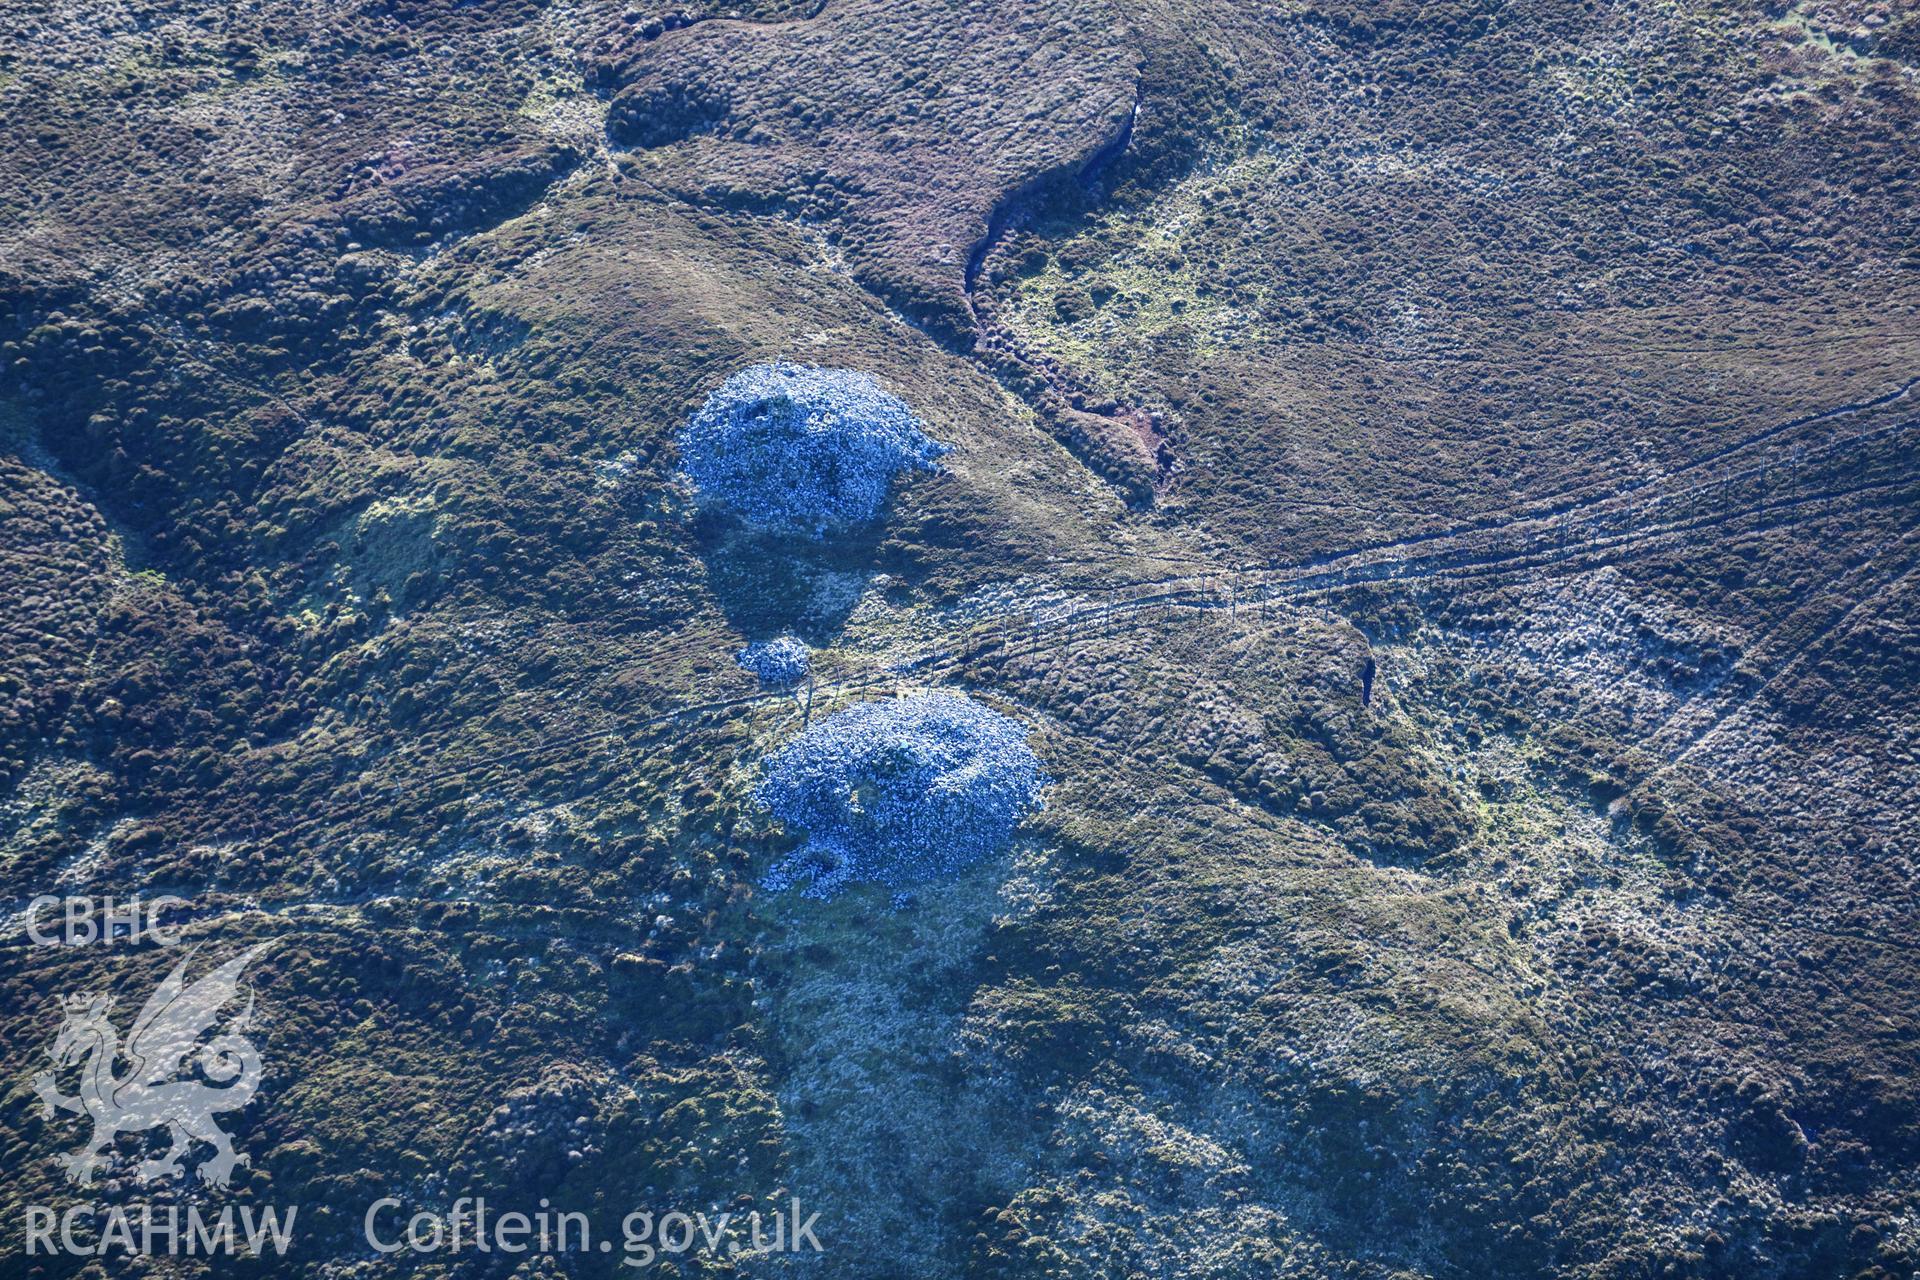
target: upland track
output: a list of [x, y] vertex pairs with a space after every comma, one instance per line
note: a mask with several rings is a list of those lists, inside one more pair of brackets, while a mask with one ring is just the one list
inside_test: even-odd
[[[237, 1194], [302, 1204], [297, 1253], [247, 1264], [273, 1280], [325, 1280], [368, 1260], [355, 1200], [753, 1209], [797, 1195], [831, 1229], [820, 1277], [1283, 1277], [1287, 1280], [1892, 1280], [1920, 1269], [1920, 873], [1920, 641], [1909, 606], [1920, 585], [1913, 50], [1920, 20], [1895, 3], [1837, 0], [1785, 19], [1753, 0], [1610, 7], [1571, 0], [1314, 0], [1308, 7], [1128, 0], [383, 1], [369, 5], [33, 2], [0, 35], [0, 102], [12, 183], [0, 191], [0, 562], [0, 896], [174, 894], [199, 959], [256, 941], [266, 1093], [227, 1127], [252, 1160]], [[1054, 785], [1011, 848], [956, 875], [821, 903], [762, 879], [803, 834], [754, 808], [769, 753], [849, 704], [936, 689], [1020, 721]], [[954, 451], [943, 474], [904, 482], [859, 537], [797, 544], [732, 529], [683, 484], [675, 433], [725, 378], [775, 360], [869, 373]], [[0, 947], [0, 1049], [43, 1066], [58, 992], [113, 991], [124, 1013], [176, 959], [154, 946], [27, 946], [16, 913]], [[0, 1219], [70, 1198], [57, 1159], [79, 1134], [28, 1105], [0, 1109]], [[810, 644], [811, 686], [760, 686], [735, 650], [783, 634]], [[554, 1260], [579, 1280], [630, 1272], [616, 1256]], [[48, 1258], [48, 1280], [145, 1264]]]
[[[1806, 497], [1691, 520], [1612, 539], [1547, 550], [1528, 548], [1503, 556], [1434, 563], [1395, 561], [1367, 565], [1367, 572], [1320, 571], [1303, 580], [1263, 583], [1240, 592], [1211, 585], [1155, 592], [1145, 597], [1088, 607], [1041, 619], [1012, 607], [986, 622], [974, 620], [965, 639], [890, 662], [885, 670], [816, 683], [816, 692], [832, 699], [888, 695], [919, 686], [903, 684], [903, 679], [938, 680], [959, 673], [975, 657], [1015, 658], [1070, 646], [1084, 638], [1099, 638], [1155, 624], [1174, 612], [1208, 614], [1245, 610], [1252, 620], [1261, 605], [1327, 597], [1373, 582], [1405, 587], [1432, 581], [1471, 582], [1517, 573], [1535, 581], [1539, 570], [1572, 564], [1579, 573], [1591, 571], [1667, 540], [1808, 503], [1838, 504], [1866, 493], [1910, 488], [1905, 481]], [[402, 774], [410, 788], [457, 781], [509, 762], [554, 762], [560, 757], [684, 720], [747, 707], [794, 702], [794, 692], [762, 692], [680, 706], [640, 719], [564, 734], [458, 767]], [[357, 812], [351, 802], [330, 807], [325, 823], [336, 825], [370, 813], [377, 800]], [[1758, 527], [1772, 532], [1817, 521], [1817, 515], [1794, 521], [1770, 521]], [[282, 829], [290, 837], [318, 827], [323, 820], [310, 819]], [[402, 755], [441, 755], [446, 745], [425, 743]], [[1136, 585], [1157, 588], [1194, 581], [1185, 577]], [[396, 767], [394, 754], [373, 761], [386, 772]], [[1231, 581], [1226, 573], [1208, 576], [1210, 582]], [[621, 656], [634, 660], [644, 655], [631, 650]], [[1884, 505], [1907, 507], [1911, 499]], [[1842, 509], [1862, 510], [1857, 502]]]

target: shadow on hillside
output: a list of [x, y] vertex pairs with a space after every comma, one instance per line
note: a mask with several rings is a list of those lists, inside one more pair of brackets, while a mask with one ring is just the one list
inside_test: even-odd
[[816, 648], [833, 643], [876, 570], [883, 529], [878, 522], [866, 529], [820, 542], [794, 537], [756, 533], [725, 517], [700, 517], [694, 531], [710, 589], [731, 624], [751, 642], [792, 633]]

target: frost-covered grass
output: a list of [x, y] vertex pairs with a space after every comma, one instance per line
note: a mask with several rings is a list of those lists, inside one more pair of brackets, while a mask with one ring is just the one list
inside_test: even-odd
[[741, 668], [756, 675], [762, 684], [770, 688], [790, 687], [805, 679], [809, 669], [809, 648], [805, 643], [791, 636], [783, 636], [774, 640], [752, 644], [736, 653], [735, 661]]
[[853, 706], [821, 721], [771, 756], [756, 795], [758, 802], [792, 829], [805, 833], [805, 845], [771, 869], [763, 883], [775, 891], [798, 885], [808, 897], [831, 898], [850, 882], [873, 881], [893, 888], [950, 877], [975, 862], [1005, 850], [1020, 819], [1037, 808], [1046, 779], [1020, 723], [959, 694], [925, 694]]
[[754, 366], [733, 375], [709, 396], [681, 433], [682, 467], [704, 505], [730, 513], [752, 528], [818, 539], [871, 522], [878, 515], [897, 472], [909, 469], [930, 469], [949, 448], [927, 437], [908, 405], [865, 373], [775, 362]]

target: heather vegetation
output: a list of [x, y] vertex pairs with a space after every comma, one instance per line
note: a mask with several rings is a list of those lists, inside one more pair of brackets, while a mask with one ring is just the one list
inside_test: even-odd
[[[266, 1084], [232, 1121], [242, 1202], [302, 1204], [299, 1250], [258, 1273], [327, 1280], [370, 1268], [359, 1219], [373, 1193], [587, 1209], [608, 1234], [633, 1205], [819, 1208], [827, 1277], [1283, 1277], [1287, 1280], [1892, 1280], [1920, 1269], [1920, 774], [1920, 226], [1916, 16], [1884, 1], [1315, 0], [1286, 6], [1152, 0], [755, 0], [741, 5], [435, 0], [341, 6], [32, 0], [0, 36], [0, 895], [178, 893], [208, 954], [275, 941], [253, 971]], [[78, 1137], [27, 1093], [55, 992], [111, 990], [126, 1013], [169, 965], [152, 947], [0, 948], [0, 1043], [20, 1085], [0, 1109], [0, 1221], [72, 1196], [55, 1161]], [[523, 1260], [539, 1275], [624, 1276], [618, 1257]], [[731, 1259], [681, 1274], [778, 1275], [774, 1261]], [[131, 1194], [132, 1137], [99, 1195]], [[48, 1279], [139, 1266], [48, 1259]], [[201, 1258], [146, 1270], [226, 1275]]]

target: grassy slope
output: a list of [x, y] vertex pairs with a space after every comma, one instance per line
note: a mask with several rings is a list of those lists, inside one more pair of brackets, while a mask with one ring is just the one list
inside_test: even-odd
[[[282, 938], [257, 970], [270, 1086], [234, 1127], [255, 1160], [239, 1194], [311, 1205], [297, 1274], [356, 1253], [357, 1211], [374, 1194], [689, 1207], [796, 1192], [823, 1209], [833, 1275], [914, 1274], [1841, 1275], [1913, 1264], [1915, 975], [1900, 937], [1913, 912], [1912, 398], [1871, 405], [1914, 376], [1913, 88], [1900, 33], [1835, 45], [1838, 17], [1645, 4], [1633, 12], [1546, 3], [1253, 7], [775, 6], [669, 31], [649, 12], [510, 4], [147, 15], [47, 6], [7, 53], [5, 547], [8, 609], [3, 863], [10, 897], [61, 887], [190, 895], [206, 939]], [[782, 841], [747, 804], [756, 758], [795, 727], [793, 706], [752, 702], [731, 650], [784, 626], [831, 646], [825, 701], [927, 681], [962, 683], [1028, 719], [1059, 787], [1021, 849], [896, 915], [865, 892], [826, 908], [756, 896], [752, 874]], [[674, 428], [731, 368], [775, 355], [871, 369], [958, 447], [945, 475], [911, 482], [872, 541], [820, 554], [743, 544], [693, 519], [672, 480]], [[164, 956], [9, 950], [3, 1039], [22, 1064], [52, 1032], [47, 993], [109, 983], [136, 1001]], [[0, 1113], [8, 1206], [60, 1193], [49, 1157], [78, 1135], [37, 1118], [20, 1071]], [[1125, 608], [1120, 586], [1205, 574], [1208, 609]], [[1249, 573], [1377, 546], [1353, 581]], [[1093, 611], [1025, 640], [1029, 601]], [[889, 662], [954, 655], [904, 677]]]

